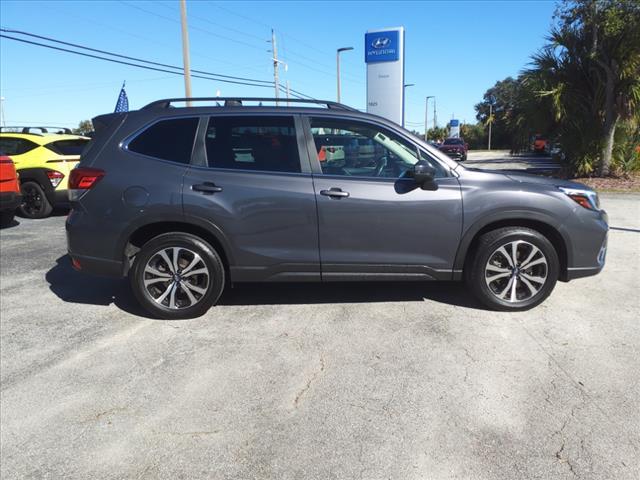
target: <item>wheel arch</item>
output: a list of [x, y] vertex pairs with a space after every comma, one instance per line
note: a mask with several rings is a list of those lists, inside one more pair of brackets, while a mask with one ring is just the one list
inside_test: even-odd
[[459, 246], [454, 266], [456, 280], [462, 278], [462, 274], [468, 263], [469, 259], [473, 257], [477, 247], [479, 238], [487, 232], [506, 227], [526, 227], [537, 231], [543, 235], [551, 242], [555, 249], [560, 262], [560, 280], [566, 282], [568, 267], [571, 263], [571, 257], [570, 242], [561, 232], [559, 226], [549, 219], [542, 217], [527, 218], [521, 215], [509, 215], [496, 218], [472, 226], [464, 235]]
[[36, 167], [32, 168], [26, 168], [16, 169], [16, 171], [19, 175], [19, 179], [21, 184], [31, 181], [38, 183], [43, 190], [49, 202], [53, 205], [55, 202], [55, 190], [50, 181], [46, 173], [50, 169], [42, 167]]
[[126, 236], [121, 249], [124, 257], [124, 274], [126, 275], [136, 254], [143, 245], [153, 238], [159, 235], [170, 232], [187, 233], [194, 235], [200, 238], [211, 245], [219, 254], [223, 263], [227, 277], [230, 278], [230, 268], [234, 263], [232, 254], [229, 243], [224, 235], [217, 226], [206, 222], [200, 222], [185, 218], [178, 220], [159, 220], [148, 222], [133, 229]]

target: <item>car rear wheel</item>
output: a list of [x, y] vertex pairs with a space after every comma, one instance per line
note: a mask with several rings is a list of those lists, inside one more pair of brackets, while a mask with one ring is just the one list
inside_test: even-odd
[[154, 238], [145, 244], [137, 255], [129, 275], [133, 292], [141, 306], [156, 318], [175, 319], [193, 318], [202, 315], [217, 302], [224, 289], [225, 281], [225, 270], [219, 255], [211, 246], [198, 237], [184, 233], [167, 233]]
[[31, 181], [27, 181], [21, 184], [21, 191], [23, 199], [22, 203], [19, 208], [19, 213], [24, 217], [34, 219], [38, 219], [48, 217], [51, 213], [53, 209], [52, 205], [48, 200], [42, 187], [37, 182]]
[[554, 288], [559, 274], [559, 259], [554, 247], [545, 236], [535, 230], [523, 227], [506, 227], [484, 234], [479, 240], [475, 255], [465, 270], [467, 282], [477, 298], [485, 305], [495, 310], [512, 311], [526, 310], [534, 307], [543, 302], [550, 294]]

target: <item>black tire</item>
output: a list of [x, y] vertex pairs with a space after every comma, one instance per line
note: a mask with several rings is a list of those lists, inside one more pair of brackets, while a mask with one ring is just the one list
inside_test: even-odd
[[[213, 247], [195, 235], [178, 232], [172, 232], [157, 236], [146, 243], [137, 254], [133, 265], [129, 273], [131, 287], [136, 298], [142, 307], [154, 317], [169, 320], [193, 318], [203, 315], [218, 301], [224, 289], [225, 283], [225, 271], [223, 263], [219, 255]], [[182, 282], [187, 282], [185, 278], [178, 278], [175, 297], [177, 306], [171, 309], [166, 298], [160, 303], [154, 299], [154, 293], [169, 287], [171, 283], [175, 285], [176, 278], [174, 274], [167, 271], [162, 272], [166, 275], [174, 275], [170, 280], [156, 282], [157, 287], [151, 287], [152, 292], [144, 285], [145, 277], [148, 281], [150, 273], [144, 273], [148, 262], [153, 259], [158, 260], [160, 252], [168, 248], [180, 248], [182, 252], [187, 254], [194, 253], [199, 255], [208, 272], [208, 281], [205, 288], [201, 289], [205, 291], [194, 305], [179, 306], [181, 295], [185, 304], [188, 300], [186, 296], [187, 292]]]
[[10, 226], [13, 221], [15, 216], [15, 212], [16, 211], [13, 210], [9, 211], [4, 211], [0, 212], [0, 227], [5, 227]]
[[21, 184], [22, 202], [18, 210], [22, 217], [34, 219], [46, 218], [51, 214], [53, 207], [47, 198], [43, 189], [40, 184], [34, 181], [27, 181]]
[[459, 161], [464, 162], [467, 160], [467, 155], [465, 154], [462, 158], [461, 156], [461, 160]]
[[[557, 252], [549, 240], [538, 231], [524, 227], [505, 227], [486, 233], [480, 237], [472, 257], [467, 263], [465, 269], [465, 280], [476, 297], [486, 306], [494, 310], [507, 311], [519, 311], [531, 309], [544, 301], [552, 292], [558, 279], [560, 266]], [[534, 267], [543, 273], [534, 273], [533, 268], [518, 270], [520, 263], [516, 264], [516, 273], [508, 261], [501, 253], [494, 257], [500, 246], [507, 246], [508, 250], [510, 242], [522, 241], [521, 246], [516, 248], [516, 256], [519, 263], [527, 260], [517, 256], [535, 251], [530, 245], [537, 247], [546, 261], [546, 265], [540, 262]], [[486, 269], [494, 267], [488, 265], [490, 258], [496, 259], [505, 258], [505, 263], [500, 267], [504, 270], [511, 270], [507, 277], [494, 281], [503, 283], [492, 283], [492, 288], [488, 284], [490, 275], [497, 273]], [[505, 283], [513, 286], [512, 277], [516, 278], [515, 301], [498, 297]], [[526, 279], [546, 277], [543, 284], [528, 281], [534, 288], [538, 288], [537, 293], [533, 294], [532, 290], [526, 285], [522, 279], [526, 275]], [[541, 258], [540, 254], [536, 254], [535, 259]], [[531, 298], [524, 298], [528, 294], [532, 294]], [[528, 263], [534, 263], [533, 259]], [[511, 288], [508, 294], [510, 298]]]

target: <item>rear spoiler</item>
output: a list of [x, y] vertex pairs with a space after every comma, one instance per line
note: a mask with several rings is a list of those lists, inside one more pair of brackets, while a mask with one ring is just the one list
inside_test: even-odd
[[106, 129], [116, 121], [122, 121], [126, 115], [126, 113], [113, 113], [109, 114], [105, 114], [97, 116], [92, 119], [92, 122], [94, 130], [94, 136], [98, 134], [102, 131]]

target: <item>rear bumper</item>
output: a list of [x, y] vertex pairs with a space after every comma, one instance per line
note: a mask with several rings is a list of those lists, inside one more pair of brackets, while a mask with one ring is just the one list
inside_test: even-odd
[[18, 192], [0, 192], [0, 210], [5, 211], [10, 211], [14, 210], [19, 207], [22, 201], [22, 195]]
[[[121, 278], [125, 275], [124, 260], [108, 258], [105, 249], [113, 243], [116, 238], [110, 238], [94, 224], [91, 218], [84, 214], [81, 208], [75, 208], [70, 211], [65, 223], [67, 242], [67, 251], [76, 270], [100, 276]], [[102, 223], [98, 218], [98, 224]]]
[[76, 270], [100, 276], [108, 277], [121, 278], [123, 275], [123, 263], [100, 258], [79, 255], [75, 254], [69, 250], [69, 255]]
[[53, 206], [60, 207], [69, 207], [70, 203], [68, 197], [68, 189], [61, 189], [59, 190], [54, 190], [50, 192], [47, 196], [48, 200]]

